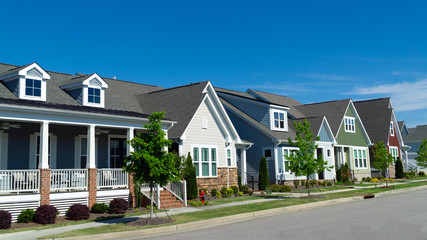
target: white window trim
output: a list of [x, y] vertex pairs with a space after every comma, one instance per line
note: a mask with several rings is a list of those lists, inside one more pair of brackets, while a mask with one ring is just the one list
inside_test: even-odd
[[[288, 126], [287, 111], [276, 109], [270, 109], [270, 128], [271, 130], [282, 131], [288, 131]], [[284, 128], [276, 128], [275, 125], [274, 113], [276, 113], [276, 112], [280, 114], [278, 115], [283, 114], [284, 116]]]
[[[368, 169], [369, 162], [368, 159], [369, 151], [365, 148], [360, 148], [354, 147], [352, 150], [352, 156], [353, 162], [355, 169]], [[359, 161], [358, 163], [360, 163], [359, 159], [360, 159], [359, 157], [356, 159], [354, 154], [354, 150], [356, 150], [358, 155], [359, 155], [359, 151], [360, 149], [363, 156], [363, 151], [365, 151], [366, 166], [360, 167], [360, 164], [356, 167], [356, 160]], [[362, 162], [363, 166], [365, 162], [364, 160], [363, 162], [364, 158], [360, 158], [362, 159]]]
[[[34, 134], [30, 134], [30, 148], [29, 155], [30, 159], [29, 164], [29, 169], [36, 169], [38, 168], [37, 163], [37, 138], [38, 136], [39, 138], [40, 134], [39, 132], [35, 132]], [[50, 150], [49, 153], [50, 159], [49, 168], [52, 169], [56, 169], [57, 165], [57, 136], [52, 133], [49, 133], [50, 143], [50, 147], [49, 145]]]
[[[226, 166], [229, 167], [234, 167], [233, 154], [232, 148], [233, 147], [230, 146], [226, 147], [225, 156], [226, 162]], [[228, 163], [228, 149], [230, 152], [230, 166]]]
[[[99, 107], [104, 108], [105, 106], [105, 93], [104, 89], [99, 86], [96, 86], [91, 85], [87, 86], [84, 86], [82, 89], [83, 99], [83, 103], [81, 103], [85, 106]], [[99, 89], [100, 91], [100, 103], [93, 103], [88, 101], [88, 89], [90, 88]]]
[[297, 151], [300, 149], [296, 147], [284, 147], [282, 148], [283, 164], [283, 168], [280, 172], [280, 168], [279, 171], [280, 173], [289, 174], [293, 173], [289, 170], [289, 171], [284, 170], [286, 169], [285, 165], [286, 167], [286, 162], [288, 162], [290, 161], [286, 159], [285, 155], [285, 151], [288, 151], [288, 158], [292, 150], [293, 151]]
[[[354, 117], [350, 117], [346, 116], [344, 118], [344, 128], [345, 132], [355, 133], [356, 131], [356, 122]], [[348, 120], [347, 122], [350, 124], [346, 124], [346, 120]], [[352, 123], [354, 124], [351, 124]]]
[[202, 129], [208, 129], [208, 119], [206, 117], [202, 117]]
[[390, 123], [390, 135], [392, 136], [396, 135], [393, 133], [395, 132], [394, 129], [394, 125], [392, 121]]
[[[191, 145], [191, 155], [194, 155], [194, 148], [198, 148], [198, 174], [197, 178], [208, 178], [217, 177], [218, 175], [218, 164], [219, 160], [218, 159], [218, 146], [216, 145], [203, 145], [197, 144], [195, 145]], [[208, 157], [209, 175], [207, 176], [202, 176], [202, 148], [208, 148]], [[211, 154], [212, 149], [216, 149], [216, 175], [212, 175], [212, 163], [213, 165]], [[194, 160], [195, 156], [193, 156], [193, 163], [194, 165]]]
[[[20, 76], [19, 79], [19, 92], [18, 96], [20, 99], [31, 100], [46, 101], [46, 80], [41, 77], [32, 76], [28, 76], [26, 75], [24, 76]], [[32, 96], [26, 95], [26, 81], [27, 77], [29, 79], [40, 80], [41, 82], [41, 96]]]
[[[399, 156], [399, 148], [394, 146], [389, 146], [389, 150], [390, 154], [393, 158], [393, 166], [396, 163], [397, 159]], [[395, 153], [396, 155], [393, 154]]]
[[108, 134], [108, 157], [107, 168], [111, 168], [111, 153], [110, 149], [111, 145], [111, 138], [121, 138], [127, 140], [127, 135], [122, 135]]
[[[74, 168], [77, 169], [86, 169], [86, 166], [81, 166], [81, 140], [82, 138], [86, 138], [87, 140], [87, 135], [79, 135], [75, 137], [75, 149]], [[96, 167], [98, 167], [98, 137], [95, 137], [95, 155]], [[109, 165], [109, 160], [108, 163]], [[86, 155], [87, 157], [87, 154]]]

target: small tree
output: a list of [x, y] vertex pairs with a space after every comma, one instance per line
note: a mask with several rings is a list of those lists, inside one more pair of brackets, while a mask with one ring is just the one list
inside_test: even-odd
[[183, 176], [187, 183], [187, 199], [196, 199], [198, 196], [198, 191], [196, 175], [196, 169], [193, 163], [190, 153], [188, 153], [187, 158], [186, 158], [183, 172]]
[[375, 145], [373, 151], [373, 164], [372, 162], [373, 167], [386, 172], [386, 186], [388, 186], [388, 182], [389, 174], [388, 169], [389, 165], [393, 163], [393, 158], [389, 153], [388, 155], [387, 150], [384, 145], [383, 141], [381, 141], [376, 144]]
[[403, 178], [405, 176], [404, 171], [403, 164], [399, 157], [396, 161], [395, 169], [396, 173], [396, 178]]
[[268, 171], [267, 162], [265, 157], [262, 157], [260, 161], [259, 174], [259, 181], [258, 186], [259, 190], [264, 190], [268, 188], [269, 186], [269, 180]]
[[161, 119], [164, 119], [165, 112], [155, 112], [150, 116], [148, 118], [151, 124], [145, 124], [143, 127], [147, 129], [147, 133], [138, 134], [135, 138], [127, 142], [135, 149], [130, 155], [125, 158], [125, 164], [122, 168], [127, 172], [133, 174], [133, 181], [138, 184], [147, 183], [150, 185], [150, 196], [151, 200], [150, 217], [153, 218], [153, 188], [155, 184], [165, 185], [170, 181], [180, 180], [180, 170], [177, 166], [176, 159], [173, 154], [166, 151], [171, 144], [171, 141], [165, 138], [167, 134], [162, 130]]
[[420, 146], [419, 147], [419, 151], [417, 151], [418, 156], [414, 159], [417, 161], [417, 165], [423, 168], [427, 168], [427, 143], [426, 139], [423, 139]]
[[[326, 170], [330, 171], [330, 167], [326, 167], [327, 165], [327, 161], [324, 161], [321, 155], [314, 159], [314, 155], [317, 148], [315, 142], [321, 139], [317, 136], [315, 139], [310, 129], [310, 125], [305, 119], [303, 123], [299, 122], [294, 122], [294, 125], [297, 131], [296, 134], [295, 141], [292, 141], [289, 137], [288, 141], [291, 146], [295, 146], [299, 148], [299, 150], [289, 156], [285, 156], [290, 162], [290, 169], [292, 173], [296, 176], [306, 176], [306, 180], [308, 183], [310, 179], [310, 175]], [[308, 194], [310, 197], [310, 184], [307, 184], [308, 190]]]

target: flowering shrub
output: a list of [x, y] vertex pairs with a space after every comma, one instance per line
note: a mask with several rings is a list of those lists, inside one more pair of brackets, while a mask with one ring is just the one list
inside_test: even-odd
[[252, 196], [253, 195], [253, 191], [250, 187], [248, 191], [249, 196]]
[[0, 210], [0, 229], [6, 229], [11, 227], [11, 215], [8, 211], [2, 210]]
[[370, 182], [374, 182], [375, 183], [380, 182], [380, 180], [376, 178], [372, 178], [370, 181]]

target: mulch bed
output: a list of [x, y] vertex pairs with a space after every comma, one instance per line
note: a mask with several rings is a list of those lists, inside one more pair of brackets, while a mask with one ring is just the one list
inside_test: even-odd
[[379, 188], [385, 188], [389, 189], [390, 188], [394, 188], [394, 186], [392, 185], [388, 186], [382, 186]]
[[[122, 216], [126, 214], [134, 213], [136, 211], [133, 209], [129, 209], [123, 214], [117, 214], [103, 213], [105, 214], [90, 213], [89, 219], [97, 219], [97, 221], [107, 220], [105, 218], [116, 216]], [[32, 222], [30, 223], [22, 223], [12, 222], [11, 227], [12, 228], [7, 229], [3, 229], [6, 230], [35, 227], [40, 226], [44, 226], [41, 224]], [[55, 224], [67, 223], [71, 222], [75, 222], [74, 220], [70, 220], [65, 216], [57, 216], [56, 219]], [[145, 208], [138, 208], [138, 213], [142, 214], [146, 214], [148, 210]]]
[[326, 197], [322, 195], [312, 195], [308, 196], [298, 197], [301, 199], [322, 199]]
[[141, 219], [127, 223], [127, 225], [132, 226], [140, 226], [153, 225], [157, 225], [174, 222], [174, 220], [165, 218], [139, 218]]

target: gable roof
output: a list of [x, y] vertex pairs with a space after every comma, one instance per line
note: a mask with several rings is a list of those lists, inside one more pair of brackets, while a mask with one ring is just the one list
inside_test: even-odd
[[169, 138], [180, 138], [189, 124], [206, 95], [203, 91], [209, 83], [209, 81], [200, 82], [161, 90], [138, 95], [137, 98], [143, 112], [150, 115], [153, 112], [162, 111], [166, 112], [166, 117], [178, 121], [168, 132]]
[[[313, 140], [315, 140], [318, 135], [319, 132], [323, 122], [324, 116], [317, 116], [317, 117], [299, 118], [295, 119], [291, 119], [291, 121], [299, 122], [302, 124], [306, 119], [309, 124], [310, 124], [310, 131], [312, 132], [313, 136]], [[296, 131], [295, 127], [293, 123], [290, 123], [289, 127], [291, 127], [294, 129], [295, 133]]]
[[343, 99], [345, 100], [340, 100], [324, 102], [295, 106], [296, 109], [308, 117], [325, 116], [335, 137], [337, 134], [343, 118], [350, 103], [351, 99]]
[[405, 136], [403, 136], [404, 141], [407, 143], [420, 142], [424, 139], [427, 139], [427, 125], [419, 125], [415, 127], [417, 128], [409, 128], [409, 134]]
[[294, 107], [303, 104], [294, 99], [289, 97], [275, 94], [252, 89], [249, 89], [245, 92], [261, 100], [263, 100], [271, 103], [277, 105], [283, 105], [289, 107], [288, 113], [294, 117], [295, 118], [304, 118], [305, 116]]
[[[113, 110], [142, 113], [141, 107], [137, 101], [137, 95], [162, 89], [162, 87], [142, 84], [107, 78], [101, 78], [107, 83], [109, 88], [105, 89], [105, 110]], [[61, 86], [75, 78], [76, 78], [76, 75], [54, 72], [50, 71], [46, 71], [50, 76], [50, 80], [46, 86], [47, 88], [46, 104], [53, 104], [59, 107], [67, 108], [64, 106], [82, 106], [78, 101], [71, 96], [64, 90], [59, 87]], [[26, 101], [17, 98], [15, 94], [2, 83], [0, 83], [0, 96], [5, 99], [18, 100], [13, 102], [17, 104], [21, 101], [25, 101], [22, 104], [31, 105], [38, 107], [43, 106], [35, 101]], [[0, 75], [4, 73], [11, 74], [9, 73], [21, 70], [31, 65], [31, 64], [19, 67], [14, 65], [0, 63]], [[86, 110], [97, 112], [101, 110], [91, 107]], [[84, 75], [83, 78], [92, 75]]]
[[[368, 133], [370, 138], [373, 143], [377, 143], [381, 141], [386, 145], [388, 144], [388, 140], [390, 129], [390, 122], [392, 119], [392, 115], [393, 109], [389, 108], [390, 104], [390, 98], [380, 98], [378, 99], [374, 99], [354, 102], [354, 104], [360, 117], [362, 120], [366, 130]], [[399, 128], [395, 125], [395, 129]]]

